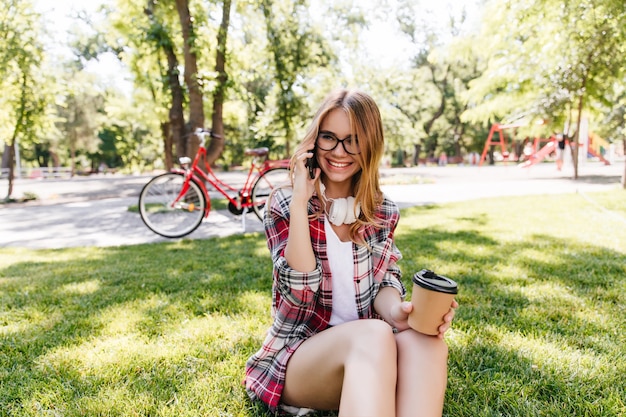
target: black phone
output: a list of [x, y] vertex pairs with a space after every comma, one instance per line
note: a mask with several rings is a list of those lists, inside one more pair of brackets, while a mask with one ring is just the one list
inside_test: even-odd
[[318, 166], [317, 160], [315, 154], [315, 149], [312, 150], [314, 151], [312, 151], [314, 155], [312, 158], [308, 158], [305, 163], [305, 165], [308, 169], [310, 178], [313, 179], [315, 178], [315, 170]]

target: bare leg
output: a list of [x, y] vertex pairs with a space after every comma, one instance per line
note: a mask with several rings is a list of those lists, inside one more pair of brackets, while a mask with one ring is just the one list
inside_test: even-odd
[[339, 409], [339, 416], [394, 416], [395, 410], [397, 352], [393, 333], [389, 325], [382, 321], [373, 319], [349, 322], [326, 330], [308, 339], [295, 352], [288, 363], [285, 386], [281, 400], [287, 405], [325, 410]]
[[396, 339], [398, 351], [397, 410], [397, 417], [411, 416], [416, 417], [436, 416], [442, 417], [444, 397], [447, 383], [447, 366], [448, 348], [443, 340], [433, 336], [426, 336], [410, 329], [396, 334]]

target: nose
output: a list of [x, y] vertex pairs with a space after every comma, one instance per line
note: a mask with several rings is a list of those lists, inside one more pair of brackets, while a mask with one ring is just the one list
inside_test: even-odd
[[347, 150], [346, 152], [344, 141], [338, 141], [337, 146], [333, 149], [331, 153], [334, 155], [339, 156], [343, 156], [348, 155]]

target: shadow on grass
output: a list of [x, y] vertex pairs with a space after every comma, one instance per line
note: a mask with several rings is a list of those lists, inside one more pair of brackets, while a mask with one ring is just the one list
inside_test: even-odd
[[[224, 238], [115, 248], [83, 249], [73, 259], [56, 260], [64, 251], [39, 251], [37, 258], [46, 260], [13, 264], [0, 272], [0, 296], [4, 305], [0, 323], [5, 329], [0, 336], [0, 408], [12, 415], [35, 415], [37, 410], [63, 409], [63, 415], [123, 415], [131, 409], [138, 415], [213, 415], [270, 416], [263, 407], [249, 403], [241, 385], [245, 360], [259, 347], [269, 322], [271, 295], [271, 263], [263, 235], [256, 234]], [[450, 374], [445, 413], [449, 416], [517, 416], [562, 415], [612, 416], [624, 412], [620, 375], [626, 374], [622, 350], [626, 342], [622, 296], [625, 292], [625, 255], [588, 243], [574, 243], [543, 235], [533, 235], [521, 241], [502, 241], [470, 228], [453, 231], [433, 227], [413, 230], [399, 235], [396, 242], [406, 256], [401, 262], [407, 287], [413, 272], [436, 260], [440, 273], [448, 274], [460, 283], [459, 308], [450, 337]], [[140, 350], [123, 353], [106, 364], [96, 357], [94, 366], [83, 364], [94, 354], [89, 347], [108, 339], [115, 320], [128, 321], [120, 335], [137, 339]], [[169, 343], [177, 344], [170, 355], [153, 353]], [[63, 357], [65, 349], [85, 350], [83, 356]], [[486, 219], [463, 219], [479, 227]], [[95, 352], [106, 357], [106, 346]]]

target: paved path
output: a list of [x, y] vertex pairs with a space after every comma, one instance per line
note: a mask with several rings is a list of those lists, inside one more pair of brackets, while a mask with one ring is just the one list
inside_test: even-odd
[[[0, 247], [53, 248], [80, 246], [111, 246], [170, 241], [153, 233], [143, 224], [138, 213], [128, 211], [128, 207], [136, 204], [141, 188], [151, 176], [127, 176], [110, 175], [58, 180], [16, 180], [13, 196], [20, 197], [26, 193], [34, 193], [39, 199], [28, 203], [0, 205]], [[467, 166], [425, 167], [386, 169], [381, 172], [384, 192], [402, 207], [424, 204], [452, 202], [480, 198], [514, 195], [589, 192], [618, 188], [624, 167], [622, 162], [610, 167], [591, 162], [580, 167], [580, 178], [574, 182], [570, 171], [557, 172], [553, 164], [543, 164], [523, 170], [514, 165], [474, 167]], [[202, 225], [186, 238], [196, 239], [230, 235], [244, 232], [242, 218], [225, 211], [212, 211]], [[254, 214], [249, 214], [245, 221], [245, 232], [262, 231], [262, 226]], [[223, 173], [230, 182], [243, 182], [242, 173]], [[0, 180], [0, 195], [6, 195], [7, 180]]]

